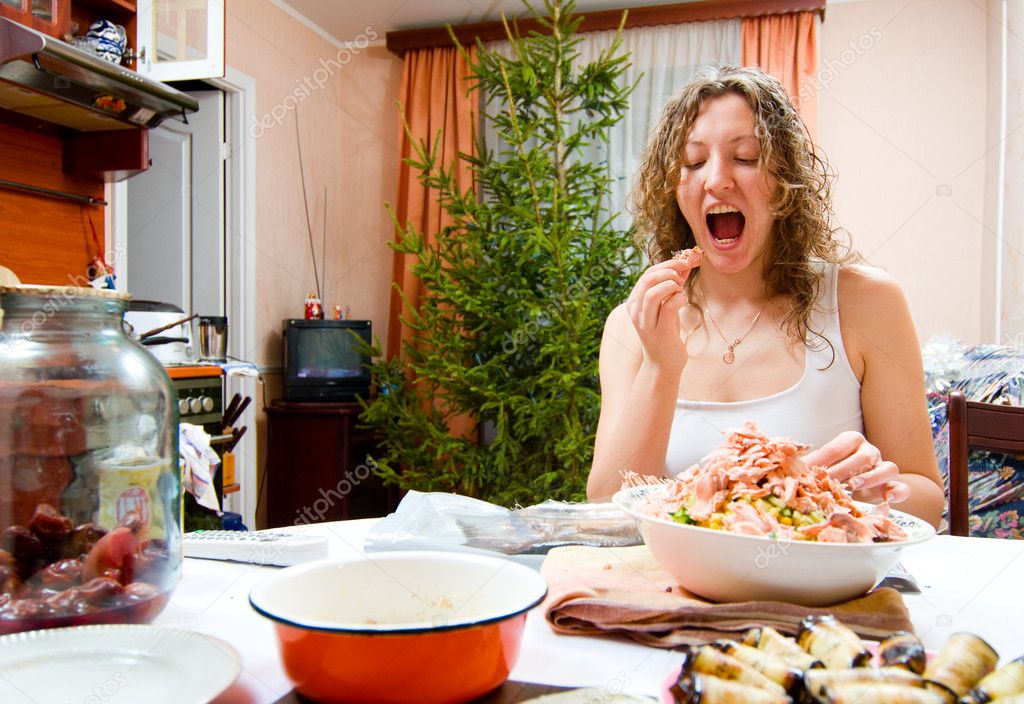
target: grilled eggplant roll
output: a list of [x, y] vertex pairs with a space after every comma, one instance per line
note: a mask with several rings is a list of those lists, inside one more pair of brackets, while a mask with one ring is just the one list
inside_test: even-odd
[[852, 683], [887, 683], [922, 688], [926, 685], [922, 677], [899, 668], [868, 668], [860, 667], [839, 670], [819, 669], [805, 673], [804, 680], [806, 691], [817, 699], [823, 696], [827, 687]]
[[880, 663], [884, 666], [900, 667], [919, 675], [923, 673], [927, 664], [926, 657], [926, 651], [922, 643], [914, 634], [903, 631], [894, 634], [881, 642], [879, 648]]
[[683, 704], [789, 704], [789, 697], [776, 691], [761, 689], [733, 681], [725, 680], [709, 675], [697, 672], [690, 672], [682, 675], [670, 689], [674, 703]]
[[797, 637], [798, 645], [814, 657], [820, 659], [828, 669], [843, 669], [859, 667], [870, 664], [871, 656], [862, 641], [852, 630], [829, 615], [808, 616], [801, 621]]
[[763, 650], [744, 644], [729, 640], [721, 640], [711, 645], [757, 671], [779, 685], [792, 696], [799, 692], [802, 686], [803, 678], [802, 671], [788, 664]]
[[744, 644], [757, 648], [778, 659], [790, 666], [802, 671], [814, 668], [824, 667], [822, 661], [799, 647], [793, 640], [782, 635], [769, 626], [750, 629], [745, 635]]
[[955, 633], [948, 639], [939, 653], [927, 667], [923, 675], [928, 682], [951, 692], [957, 697], [963, 697], [984, 677], [995, 670], [999, 656], [989, 644], [977, 636], [967, 633]]
[[831, 704], [943, 704], [944, 700], [940, 695], [926, 689], [890, 683], [851, 682], [849, 683], [833, 685], [827, 688], [824, 697], [815, 701]]
[[723, 652], [708, 645], [693, 647], [685, 647], [681, 675], [692, 673], [701, 673], [782, 694], [786, 693], [784, 688], [761, 673]]
[[1008, 697], [1017, 697], [1024, 700], [1024, 656], [1021, 656], [996, 670], [984, 676], [962, 700], [963, 704], [983, 704], [998, 699], [1000, 704]]

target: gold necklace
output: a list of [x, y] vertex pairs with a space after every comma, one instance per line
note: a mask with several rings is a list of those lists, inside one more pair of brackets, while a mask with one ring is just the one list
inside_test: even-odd
[[722, 332], [719, 326], [710, 313], [710, 309], [705, 298], [705, 312], [708, 318], [716, 330], [727, 346], [727, 351], [723, 354], [722, 359], [725, 364], [732, 364], [735, 360], [734, 350], [753, 330], [760, 317], [767, 305], [767, 300], [753, 319], [745, 333], [730, 343], [728, 339]]

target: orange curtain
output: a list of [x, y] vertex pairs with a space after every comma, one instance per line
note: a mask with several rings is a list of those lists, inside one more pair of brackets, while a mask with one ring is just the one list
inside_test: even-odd
[[[419, 180], [419, 172], [404, 161], [415, 154], [412, 143], [424, 140], [431, 144], [438, 138], [441, 142], [438, 151], [439, 163], [446, 167], [457, 162], [456, 181], [463, 190], [472, 187], [472, 174], [468, 167], [456, 158], [459, 153], [475, 153], [474, 130], [478, 112], [476, 93], [469, 93], [469, 69], [466, 59], [455, 47], [413, 50], [405, 53], [399, 100], [412, 140], [403, 127], [399, 134], [400, 156], [398, 191], [395, 212], [398, 222], [405, 226], [407, 222], [431, 241], [443, 227], [451, 223], [450, 218], [439, 205], [436, 193], [424, 187]], [[388, 331], [387, 357], [392, 358], [400, 354], [402, 342], [412, 335], [401, 323], [404, 304], [402, 295], [415, 307], [422, 294], [422, 285], [412, 273], [413, 256], [395, 252], [393, 262], [393, 280], [400, 292], [393, 290], [391, 296]], [[475, 58], [475, 46], [468, 49], [471, 58]]]
[[741, 38], [742, 63], [746, 66], [755, 66], [780, 80], [805, 123], [812, 139], [816, 137], [817, 117], [817, 87], [816, 83], [817, 59], [817, 25], [814, 12], [802, 12], [747, 18], [742, 19]]

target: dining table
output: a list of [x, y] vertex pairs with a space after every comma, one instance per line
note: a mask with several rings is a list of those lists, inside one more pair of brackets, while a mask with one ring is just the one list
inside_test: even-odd
[[[903, 594], [916, 632], [928, 650], [937, 651], [951, 634], [964, 631], [978, 634], [995, 648], [1004, 663], [1024, 653], [1024, 541], [938, 535], [923, 543], [906, 547], [900, 558], [903, 569], [915, 579], [921, 592]], [[241, 667], [236, 681], [213, 701], [217, 704], [278, 704], [305, 701], [295, 696], [280, 659], [273, 623], [253, 610], [247, 599], [253, 586], [279, 568], [216, 560], [184, 558], [181, 580], [155, 625], [202, 632], [228, 643], [237, 652]], [[501, 696], [486, 701], [513, 702], [556, 688], [594, 688], [607, 695], [622, 693], [658, 698], [684, 656], [680, 652], [641, 645], [620, 636], [559, 635], [552, 631], [539, 606], [528, 613], [520, 654]], [[329, 558], [367, 558], [363, 548], [365, 536], [379, 518], [307, 524], [289, 529], [328, 537]], [[197, 677], [204, 667], [218, 667], [222, 664], [195, 662]], [[812, 574], [794, 575], [794, 579], [814, 579]]]

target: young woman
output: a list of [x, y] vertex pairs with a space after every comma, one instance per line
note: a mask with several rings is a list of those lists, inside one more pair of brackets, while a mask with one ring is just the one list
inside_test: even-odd
[[[830, 222], [829, 175], [780, 83], [756, 69], [728, 67], [699, 74], [668, 105], [649, 143], [631, 200], [640, 239], [655, 263], [640, 276], [627, 301], [611, 312], [605, 327], [600, 360], [602, 406], [588, 491], [592, 499], [608, 497], [619, 488], [623, 471], [670, 477], [697, 462], [724, 439], [724, 433], [750, 420], [769, 436], [783, 435], [813, 445], [804, 460], [827, 468], [862, 500], [900, 502], [900, 508], [938, 525], [944, 500], [926, 409], [920, 349], [904, 296], [895, 280], [879, 270], [861, 265], [840, 247]], [[696, 246], [704, 252], [701, 264], [672, 253]]]

